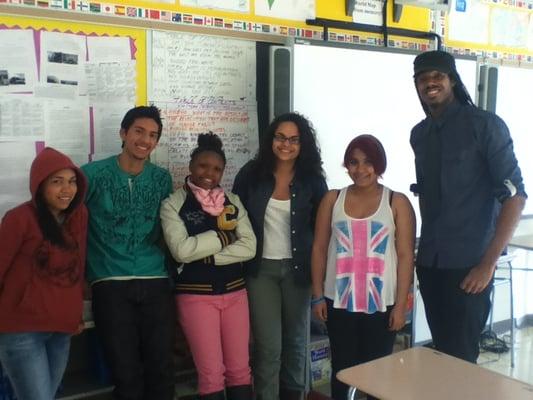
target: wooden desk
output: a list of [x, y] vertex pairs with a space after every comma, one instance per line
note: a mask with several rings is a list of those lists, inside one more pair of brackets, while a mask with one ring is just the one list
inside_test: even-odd
[[360, 365], [339, 371], [337, 378], [344, 383], [384, 400], [448, 400], [453, 399], [476, 400], [492, 399], [533, 400], [533, 386], [523, 382], [513, 379], [467, 362], [424, 347], [416, 347]]
[[522, 236], [517, 236], [512, 238], [509, 243], [509, 246], [515, 247], [531, 251], [533, 251], [533, 235], [520, 235]]

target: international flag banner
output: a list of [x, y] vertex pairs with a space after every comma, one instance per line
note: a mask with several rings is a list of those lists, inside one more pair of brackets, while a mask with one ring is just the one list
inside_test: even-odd
[[125, 6], [121, 5], [115, 5], [115, 14], [120, 16], [124, 16], [126, 12]]
[[339, 42], [343, 42], [347, 41], [345, 39], [345, 35], [343, 34], [338, 34], [337, 37], [337, 41]]
[[74, 0], [65, 0], [64, 8], [66, 9], [75, 10], [76, 8], [76, 1]]
[[89, 2], [86, 0], [77, 0], [76, 3], [76, 10], [79, 11], [84, 12], [88, 12], [89, 10]]
[[49, 0], [49, 6], [50, 8], [59, 9], [63, 9], [64, 5], [63, 0]]
[[270, 25], [266, 24], [263, 24], [262, 27], [262, 32], [265, 33], [270, 33]]
[[204, 18], [202, 17], [197, 17], [196, 15], [193, 19], [193, 24], [196, 25], [204, 25]]
[[137, 11], [137, 17], [142, 18], [146, 17], [146, 10], [142, 8], [138, 8]]
[[[35, 0], [24, 0], [23, 3], [24, 5], [31, 6], [35, 6]], [[2, 2], [1, 0], [0, 2]]]
[[262, 29], [262, 24], [253, 23], [252, 28], [253, 31], [256, 32], [261, 32], [263, 28]]
[[126, 15], [129, 17], [137, 17], [137, 8], [135, 7], [127, 7], [126, 10]]
[[390, 39], [388, 39], [388, 47], [396, 47], [395, 42], [394, 40]]
[[313, 31], [313, 39], [321, 40], [323, 38], [322, 33], [323, 35], [322, 31]]
[[37, 3], [38, 7], [48, 8], [49, 6], [49, 4], [48, 0], [38, 0]]
[[160, 14], [160, 19], [163, 21], [171, 21], [172, 17], [172, 13], [169, 11], [161, 11]]
[[10, 3], [13, 4], [22, 4], [22, 0], [11, 0]]
[[0, 0], [0, 3], [7, 3], [7, 0]]
[[283, 26], [281, 26], [280, 29], [280, 34], [283, 35], [287, 36], [288, 34], [288, 28]]
[[148, 17], [149, 19], [158, 20], [160, 19], [160, 11], [158, 10], [149, 10], [149, 15]]
[[211, 17], [205, 17], [204, 22], [205, 20], [205, 25], [208, 26], [213, 26], [213, 18]]
[[233, 28], [233, 21], [225, 21], [224, 23], [224, 27], [225, 29], [229, 29], [232, 30]]
[[183, 14], [183, 22], [188, 24], [192, 24], [193, 20], [193, 16], [189, 14]]
[[233, 29], [238, 30], [243, 30], [243, 22], [241, 21], [234, 21], [233, 24]]
[[224, 23], [223, 19], [219, 18], [214, 18], [214, 23], [215, 27], [219, 27], [220, 28], [224, 27]]
[[180, 13], [172, 13], [172, 21], [176, 23], [181, 23], [182, 21], [182, 14]]
[[312, 38], [313, 34], [312, 30], [305, 30], [304, 33], [304, 37], [307, 38]]
[[337, 34], [334, 32], [330, 32], [329, 35], [329, 40], [334, 41], [336, 41], [337, 37]]
[[107, 13], [109, 14], [114, 13], [114, 5], [112, 4], [107, 3], [103, 3], [101, 7], [101, 12], [103, 13]]
[[291, 27], [289, 27], [288, 32], [289, 36], [294, 36], [292, 37], [296, 36], [296, 29]]

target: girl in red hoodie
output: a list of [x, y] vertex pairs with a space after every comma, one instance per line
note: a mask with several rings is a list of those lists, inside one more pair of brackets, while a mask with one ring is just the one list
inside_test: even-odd
[[67, 363], [71, 335], [79, 330], [82, 314], [83, 299], [82, 294], [86, 246], [87, 212], [83, 200], [86, 188], [86, 180], [80, 169], [65, 155], [51, 148], [45, 148], [33, 161], [30, 173], [30, 190], [32, 199], [6, 212], [0, 226], [0, 361], [12, 384], [18, 400], [53, 400]]

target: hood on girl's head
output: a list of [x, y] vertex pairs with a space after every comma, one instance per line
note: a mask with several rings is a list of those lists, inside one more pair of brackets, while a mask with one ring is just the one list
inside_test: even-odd
[[49, 176], [53, 173], [60, 170], [69, 168], [75, 171], [77, 182], [77, 193], [75, 198], [73, 201], [75, 206], [84, 200], [85, 195], [87, 188], [87, 181], [81, 169], [76, 166], [68, 156], [50, 147], [46, 147], [38, 154], [32, 163], [30, 171], [30, 190], [33, 202], [35, 199], [36, 194], [41, 183]]

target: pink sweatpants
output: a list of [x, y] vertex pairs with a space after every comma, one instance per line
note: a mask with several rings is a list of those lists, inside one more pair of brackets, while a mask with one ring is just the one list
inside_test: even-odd
[[221, 295], [204, 295], [180, 294], [176, 296], [178, 318], [191, 350], [198, 375], [198, 390], [201, 395], [222, 391], [226, 386], [251, 385], [251, 370], [249, 364], [249, 313], [246, 289], [239, 291]]

